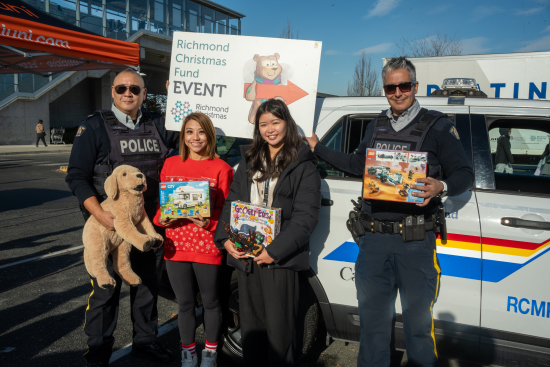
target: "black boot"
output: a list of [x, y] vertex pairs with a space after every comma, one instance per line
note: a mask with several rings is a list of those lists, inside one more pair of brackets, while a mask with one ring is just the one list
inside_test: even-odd
[[132, 356], [140, 358], [146, 358], [157, 362], [166, 363], [172, 361], [173, 357], [171, 352], [165, 348], [157, 341], [150, 344], [141, 346], [132, 345]]

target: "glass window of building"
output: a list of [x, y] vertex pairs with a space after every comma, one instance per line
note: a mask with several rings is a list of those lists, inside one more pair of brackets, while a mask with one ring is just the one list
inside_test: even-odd
[[186, 8], [187, 26], [187, 30], [191, 32], [200, 32], [200, 6], [196, 3], [189, 0], [186, 0]]
[[231, 35], [238, 35], [239, 33], [239, 19], [235, 17], [229, 16], [229, 22], [228, 20], [229, 29], [228, 33], [230, 32]]
[[76, 23], [76, 4], [74, 0], [55, 0], [50, 2], [50, 14], [69, 23], [74, 24]]
[[45, 1], [43, 0], [22, 0], [25, 2], [43, 11], [45, 11]]
[[228, 15], [218, 11], [216, 11], [216, 19], [217, 33], [220, 34], [230, 34], [227, 30], [228, 20]]
[[166, 13], [164, 0], [150, 0], [152, 5], [152, 11], [151, 31], [156, 32], [163, 34], [166, 34], [165, 11]]
[[203, 6], [201, 6], [202, 18], [203, 23], [202, 32], [205, 33], [214, 33], [215, 17], [215, 12], [213, 9]]
[[107, 37], [112, 38], [119, 40], [124, 40], [127, 38], [126, 29], [126, 0], [106, 0], [107, 6], [106, 12], [107, 22]]
[[132, 34], [139, 30], [143, 29], [147, 29], [147, 0], [131, 0], [130, 8], [131, 26], [131, 30], [130, 34]]
[[180, 0], [179, 1], [175, 1], [171, 2], [170, 13], [170, 22], [172, 26], [177, 27], [176, 31], [177, 30], [183, 30], [183, 21], [182, 14], [183, 16], [182, 5], [182, 1]]
[[102, 5], [100, 1], [90, 0], [86, 1], [80, 1], [80, 20], [81, 18], [80, 26], [85, 29], [100, 35], [104, 34], [103, 33], [103, 16]]

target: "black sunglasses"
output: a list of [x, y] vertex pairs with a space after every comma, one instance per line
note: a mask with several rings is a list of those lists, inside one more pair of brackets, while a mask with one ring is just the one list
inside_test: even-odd
[[125, 85], [118, 85], [114, 87], [116, 93], [119, 94], [123, 94], [129, 89], [131, 93], [135, 95], [139, 95], [141, 90], [141, 87], [136, 85], [132, 85], [128, 87]]
[[406, 82], [395, 85], [394, 84], [386, 85], [383, 87], [386, 94], [394, 94], [395, 92], [398, 87], [401, 92], [407, 93], [405, 92], [409, 92], [412, 90], [412, 86], [417, 82], [415, 81], [411, 81], [413, 82]]

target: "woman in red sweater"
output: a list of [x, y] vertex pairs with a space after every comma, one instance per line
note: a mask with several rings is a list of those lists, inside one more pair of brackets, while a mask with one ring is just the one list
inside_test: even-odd
[[179, 309], [178, 322], [182, 345], [182, 367], [197, 367], [197, 357], [195, 351], [195, 299], [194, 280], [196, 277], [204, 307], [204, 321], [207, 340], [202, 355], [201, 367], [216, 366], [216, 351], [221, 324], [221, 311], [218, 292], [218, 286], [222, 252], [214, 245], [213, 238], [221, 211], [233, 180], [234, 171], [228, 164], [221, 160], [215, 152], [216, 138], [214, 127], [209, 117], [201, 113], [191, 113], [184, 121], [180, 135], [180, 156], [175, 156], [166, 160], [161, 173], [161, 182], [167, 182], [179, 178], [185, 181], [194, 180], [208, 180], [210, 184], [211, 212], [210, 218], [203, 217], [184, 219], [166, 218], [160, 219], [160, 207], [154, 219], [155, 224], [166, 227], [165, 254], [166, 266], [171, 285], [177, 297]]

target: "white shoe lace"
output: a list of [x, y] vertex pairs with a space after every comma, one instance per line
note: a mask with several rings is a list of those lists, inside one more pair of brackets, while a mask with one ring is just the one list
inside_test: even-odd
[[197, 356], [192, 356], [190, 352], [186, 351], [182, 351], [182, 363], [181, 367], [197, 367], [198, 361]]
[[202, 352], [202, 358], [200, 367], [216, 367], [217, 365], [216, 356], [217, 358], [217, 353], [214, 351], [204, 349]]

